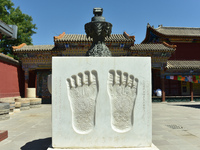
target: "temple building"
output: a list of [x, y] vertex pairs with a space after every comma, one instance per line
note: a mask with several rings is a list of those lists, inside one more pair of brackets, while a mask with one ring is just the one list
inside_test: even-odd
[[[135, 38], [134, 36], [130, 36], [125, 32], [122, 34], [111, 34], [111, 36], [105, 39], [106, 44], [109, 48], [113, 56], [115, 57], [150, 56], [152, 59], [152, 91], [158, 88], [162, 89], [162, 97], [153, 97], [153, 101], [182, 101], [199, 100], [197, 95], [200, 95], [200, 87], [198, 83], [200, 61], [197, 54], [200, 47], [200, 28], [189, 28], [167, 27], [160, 26], [156, 29], [148, 24], [147, 27], [146, 37], [141, 44], [134, 44]], [[87, 38], [85, 34], [68, 34], [64, 33], [54, 37], [54, 45], [27, 45], [24, 43], [18, 46], [13, 46], [13, 51], [20, 59], [25, 76], [25, 89], [28, 87], [35, 87], [37, 92], [37, 96], [43, 98], [44, 101], [50, 101], [50, 94], [47, 88], [47, 77], [51, 72], [52, 56], [81, 57], [85, 56], [86, 52], [91, 46], [93, 39], [91, 38]]]
[[[200, 45], [200, 28], [176, 27], [166, 27], [159, 25], [157, 29], [148, 24], [145, 38], [142, 42], [142, 44], [157, 44], [165, 42], [167, 44], [176, 46], [176, 50], [168, 60], [164, 64], [163, 62], [163, 67], [159, 70], [153, 67], [153, 88], [162, 88], [163, 94], [162, 101], [191, 101], [196, 100], [194, 101], [199, 101], [200, 91], [200, 59], [199, 55]], [[161, 79], [158, 78], [160, 75]]]
[[[37, 92], [37, 96], [43, 98], [43, 101], [50, 101], [50, 94], [47, 88], [47, 77], [51, 72], [52, 56], [65, 56], [69, 57], [76, 56], [85, 56], [85, 55], [92, 43], [92, 39], [85, 36], [87, 35], [67, 34], [63, 33], [58, 36], [54, 36], [54, 45], [27, 45], [24, 43], [18, 46], [13, 46], [13, 51], [19, 58], [22, 64], [22, 67], [25, 73], [25, 89], [29, 87], [35, 87]], [[134, 45], [135, 38], [134, 36], [130, 36], [125, 32], [122, 34], [113, 34], [108, 38], [105, 39], [106, 44], [111, 51], [113, 56], [126, 56], [128, 52], [124, 50]], [[26, 89], [25, 91], [25, 98], [26, 96]], [[69, 63], [65, 65], [70, 65]]]

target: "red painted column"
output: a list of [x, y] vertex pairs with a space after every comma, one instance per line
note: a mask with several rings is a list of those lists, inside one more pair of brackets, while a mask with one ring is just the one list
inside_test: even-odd
[[193, 84], [194, 83], [190, 82], [190, 89], [191, 101], [193, 101]]
[[165, 79], [164, 70], [161, 70], [161, 80], [162, 94], [162, 102], [165, 102]]
[[35, 83], [36, 93], [36, 97], [38, 97], [37, 94], [37, 71], [35, 71], [36, 75], [35, 73]]
[[28, 84], [28, 80], [25, 80], [25, 98], [27, 98], [27, 92]]
[[27, 91], [29, 79], [29, 70], [27, 68], [25, 71], [25, 98], [27, 98]]
[[161, 79], [162, 89], [162, 102], [165, 102], [165, 79], [163, 78]]

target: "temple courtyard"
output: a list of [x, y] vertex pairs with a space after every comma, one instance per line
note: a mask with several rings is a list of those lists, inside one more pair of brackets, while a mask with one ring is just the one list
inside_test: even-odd
[[[200, 150], [200, 102], [189, 102], [185, 103], [153, 103], [152, 105], [153, 117], [152, 121], [153, 125], [153, 143], [161, 150]], [[46, 150], [51, 143], [51, 110], [52, 104], [43, 104], [41, 108], [37, 108], [19, 112], [10, 115], [10, 119], [8, 120], [0, 121], [0, 130], [8, 130], [8, 138], [0, 142], [0, 149], [3, 150]]]

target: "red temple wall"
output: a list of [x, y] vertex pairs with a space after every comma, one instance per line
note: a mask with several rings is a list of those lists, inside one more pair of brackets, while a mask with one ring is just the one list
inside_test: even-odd
[[23, 91], [23, 85], [22, 87], [23, 82], [22, 75], [23, 77], [23, 72], [20, 66], [16, 65], [12, 65], [12, 64], [6, 62], [0, 61], [0, 98], [5, 97], [11, 97], [20, 96], [20, 91]]
[[176, 51], [173, 53], [169, 60], [200, 60], [200, 55], [199, 57], [200, 51], [200, 43], [171, 43], [169, 44], [177, 45]]

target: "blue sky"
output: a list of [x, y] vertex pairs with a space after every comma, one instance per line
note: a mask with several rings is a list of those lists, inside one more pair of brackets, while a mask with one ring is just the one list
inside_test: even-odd
[[90, 22], [93, 15], [93, 7], [102, 7], [104, 10], [103, 15], [107, 21], [113, 24], [112, 34], [122, 34], [125, 30], [130, 36], [134, 35], [136, 40], [135, 43], [141, 43], [145, 37], [147, 22], [154, 26], [156, 29], [161, 23], [163, 26], [184, 27], [200, 27], [200, 0], [133, 0], [12, 0], [15, 5], [15, 7], [19, 6], [23, 13], [30, 15], [33, 19], [33, 23], [37, 25], [37, 33], [32, 36], [34, 46], [35, 45], [49, 45], [54, 44], [53, 37], [58, 35], [64, 32], [67, 34], [85, 34], [84, 27], [85, 23]]

